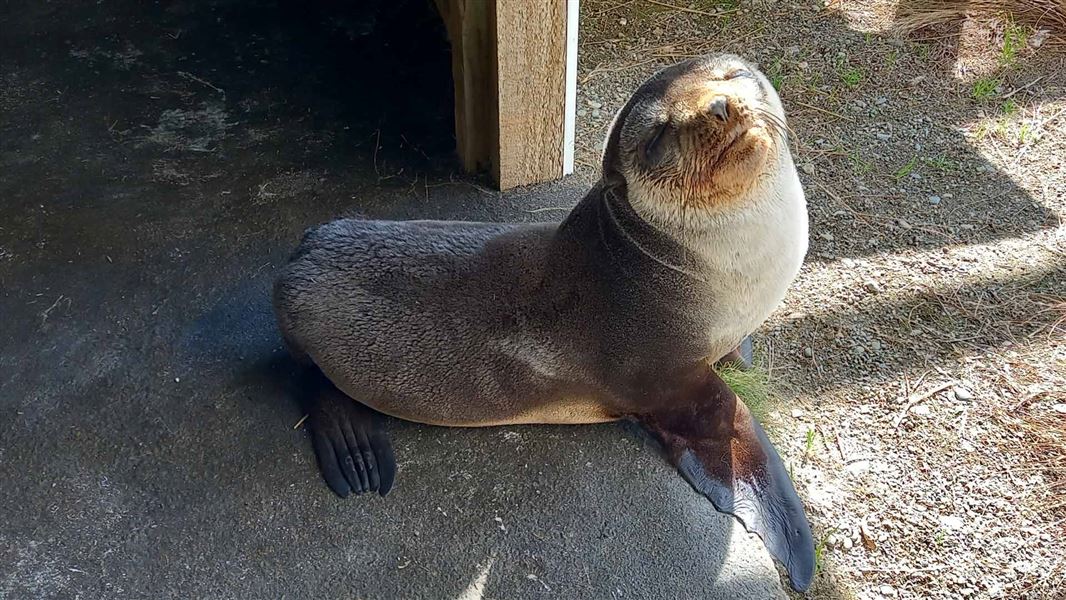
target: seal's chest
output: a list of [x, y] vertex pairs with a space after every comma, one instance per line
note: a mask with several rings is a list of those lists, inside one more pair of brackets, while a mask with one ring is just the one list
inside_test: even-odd
[[799, 201], [772, 211], [736, 221], [706, 244], [705, 251], [711, 266], [709, 277], [713, 291], [716, 328], [711, 337], [725, 344], [734, 344], [757, 328], [782, 301], [789, 286], [797, 274], [807, 249], [807, 217], [801, 196]]

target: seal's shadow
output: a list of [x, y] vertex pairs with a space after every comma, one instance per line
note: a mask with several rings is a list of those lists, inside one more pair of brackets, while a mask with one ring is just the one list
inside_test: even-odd
[[[765, 584], [765, 565], [737, 564], [742, 557], [764, 552], [757, 540], [748, 536], [731, 517], [719, 513], [668, 464], [658, 444], [638, 426], [626, 423], [591, 426], [535, 426], [472, 428], [440, 428], [387, 419], [399, 466], [398, 482], [389, 497], [336, 498], [321, 479], [309, 441], [291, 426], [304, 410], [298, 376], [303, 370], [281, 346], [269, 302], [269, 273], [255, 279], [233, 283], [188, 324], [180, 342], [184, 358], [207, 378], [217, 377], [238, 411], [250, 415], [264, 440], [288, 433], [293, 443], [268, 445], [260, 451], [283, 452], [287, 447], [299, 455], [289, 468], [299, 469], [303, 483], [292, 491], [318, 515], [315, 534], [322, 544], [348, 544], [351, 539], [374, 541], [359, 576], [376, 579], [380, 589], [436, 598], [446, 590], [458, 597], [491, 559], [487, 591], [504, 597], [549, 590], [581, 597], [644, 597], [652, 588], [664, 591], [663, 596], [729, 598], [737, 591]], [[273, 479], [291, 480], [295, 475], [276, 464], [261, 475], [265, 492]], [[404, 573], [387, 564], [393, 555], [422, 566], [421, 571]], [[427, 570], [444, 574], [444, 580], [417, 574]], [[438, 552], [440, 540], [450, 540], [448, 553]], [[331, 595], [335, 590], [325, 581], [315, 584]], [[262, 469], [275, 462], [268, 459], [258, 463]], [[433, 532], [423, 543], [426, 527]]]

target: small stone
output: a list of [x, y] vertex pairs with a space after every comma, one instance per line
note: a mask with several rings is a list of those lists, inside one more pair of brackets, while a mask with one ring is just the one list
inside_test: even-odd
[[876, 137], [880, 140], [888, 140], [891, 138], [891, 134], [885, 133], [876, 133]]
[[594, 118], [599, 118], [601, 115], [601, 111], [598, 109], [594, 109], [590, 115]]
[[898, 224], [901, 228], [906, 230], [910, 230], [912, 227], [909, 223], [909, 222], [902, 218], [897, 220]]
[[1059, 403], [1052, 406], [1054, 411], [1060, 414], [1066, 414], [1066, 403]]
[[804, 416], [805, 412], [801, 409], [792, 409], [791, 412], [791, 416], [794, 418], [801, 418]]
[[866, 348], [864, 346], [860, 345], [855, 345], [857, 346], [852, 347], [852, 352], [856, 355], [861, 355], [865, 353], [866, 352]]
[[833, 241], [835, 238], [832, 233], [824, 232], [819, 235], [825, 240], [828, 241]]
[[926, 79], [926, 75], [918, 75], [909, 81], [909, 85], [913, 87], [918, 85], [922, 83]]
[[897, 591], [890, 585], [885, 584], [880, 586], [877, 590], [884, 596], [894, 597], [897, 595]]
[[844, 538], [843, 540], [843, 544], [842, 544], [845, 550], [849, 550], [853, 547], [854, 543], [852, 539], [850, 538]]
[[577, 116], [582, 118], [587, 116], [589, 112], [585, 109], [581, 109], [577, 111]]
[[973, 397], [972, 393], [967, 389], [960, 386], [956, 386], [953, 391], [956, 400], [966, 402], [971, 401]]
[[1035, 570], [1036, 566], [1033, 562], [1026, 560], [1019, 560], [1012, 563], [1011, 567], [1016, 571], [1023, 574], [1031, 573]]
[[880, 341], [879, 340], [875, 340], [871, 342], [871, 350], [872, 350], [876, 352], [880, 351], [882, 349], [882, 345]]
[[910, 410], [911, 413], [920, 416], [928, 416], [930, 413], [930, 408], [926, 405], [920, 404], [912, 407]]
[[940, 518], [940, 524], [946, 529], [950, 531], [955, 531], [961, 529], [964, 525], [964, 521], [960, 517], [954, 516], [945, 516]]
[[936, 195], [932, 195], [928, 197], [928, 203], [935, 206], [935, 205], [939, 205], [941, 201], [941, 197]]
[[1038, 30], [1030, 36], [1028, 42], [1031, 47], [1035, 49], [1043, 45], [1049, 37], [1051, 33], [1050, 29], [1043, 28]]
[[627, 25], [627, 19], [625, 18], [620, 18], [618, 21], [619, 24], [625, 26], [623, 25]]
[[602, 108], [602, 103], [598, 101], [589, 99], [586, 104], [591, 108], [596, 109]]
[[807, 61], [803, 61], [797, 64], [798, 67], [803, 70], [807, 70], [809, 68], [809, 64]]
[[855, 475], [862, 473], [870, 469], [871, 463], [867, 460], [858, 460], [845, 466], [845, 470], [849, 473]]
[[875, 101], [877, 105], [885, 105], [889, 102], [888, 101], [887, 97], [878, 97]]
[[[813, 349], [810, 347], [805, 347], [803, 350], [803, 355], [807, 358], [813, 358]], [[1059, 405], [1062, 406], [1066, 406], [1066, 405]]]
[[804, 163], [801, 167], [804, 172], [809, 175], [813, 175], [815, 172], [815, 168], [813, 164], [808, 162], [809, 163]]
[[866, 280], [863, 285], [866, 290], [872, 293], [882, 293], [882, 288], [879, 283], [874, 280]]

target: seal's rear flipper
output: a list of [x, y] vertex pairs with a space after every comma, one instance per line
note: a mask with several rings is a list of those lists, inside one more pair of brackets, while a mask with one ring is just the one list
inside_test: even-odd
[[815, 571], [815, 549], [812, 535], [799, 498], [780, 458], [761, 427], [720, 377], [708, 368], [693, 381], [670, 393], [672, 401], [663, 405], [671, 407], [651, 414], [638, 415], [634, 418], [660, 440], [672, 461], [695, 489], [711, 500], [717, 510], [736, 516], [749, 532], [758, 534], [772, 555], [785, 566], [793, 589], [804, 592], [810, 585]]
[[304, 392], [308, 394], [308, 425], [314, 449], [322, 474], [332, 490], [343, 498], [354, 492], [358, 495], [367, 492], [377, 492], [382, 496], [387, 495], [393, 485], [396, 469], [394, 454], [379, 413], [353, 400], [338, 390], [316, 367], [312, 367], [314, 373], [309, 373], [304, 382]]

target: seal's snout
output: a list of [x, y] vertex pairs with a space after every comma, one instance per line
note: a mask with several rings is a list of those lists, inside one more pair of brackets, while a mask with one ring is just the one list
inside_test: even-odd
[[729, 101], [727, 97], [719, 95], [711, 99], [707, 107], [707, 112], [715, 118], [724, 123], [728, 121], [730, 116]]
[[632, 190], [640, 188], [642, 197], [653, 198], [669, 210], [685, 210], [719, 207], [745, 201], [752, 190], [769, 180], [787, 149], [785, 116], [778, 96], [770, 81], [751, 63], [732, 55], [721, 54], [691, 59], [659, 71], [645, 82], [618, 114], [608, 136], [603, 157], [605, 177], [612, 181], [623, 181]]

